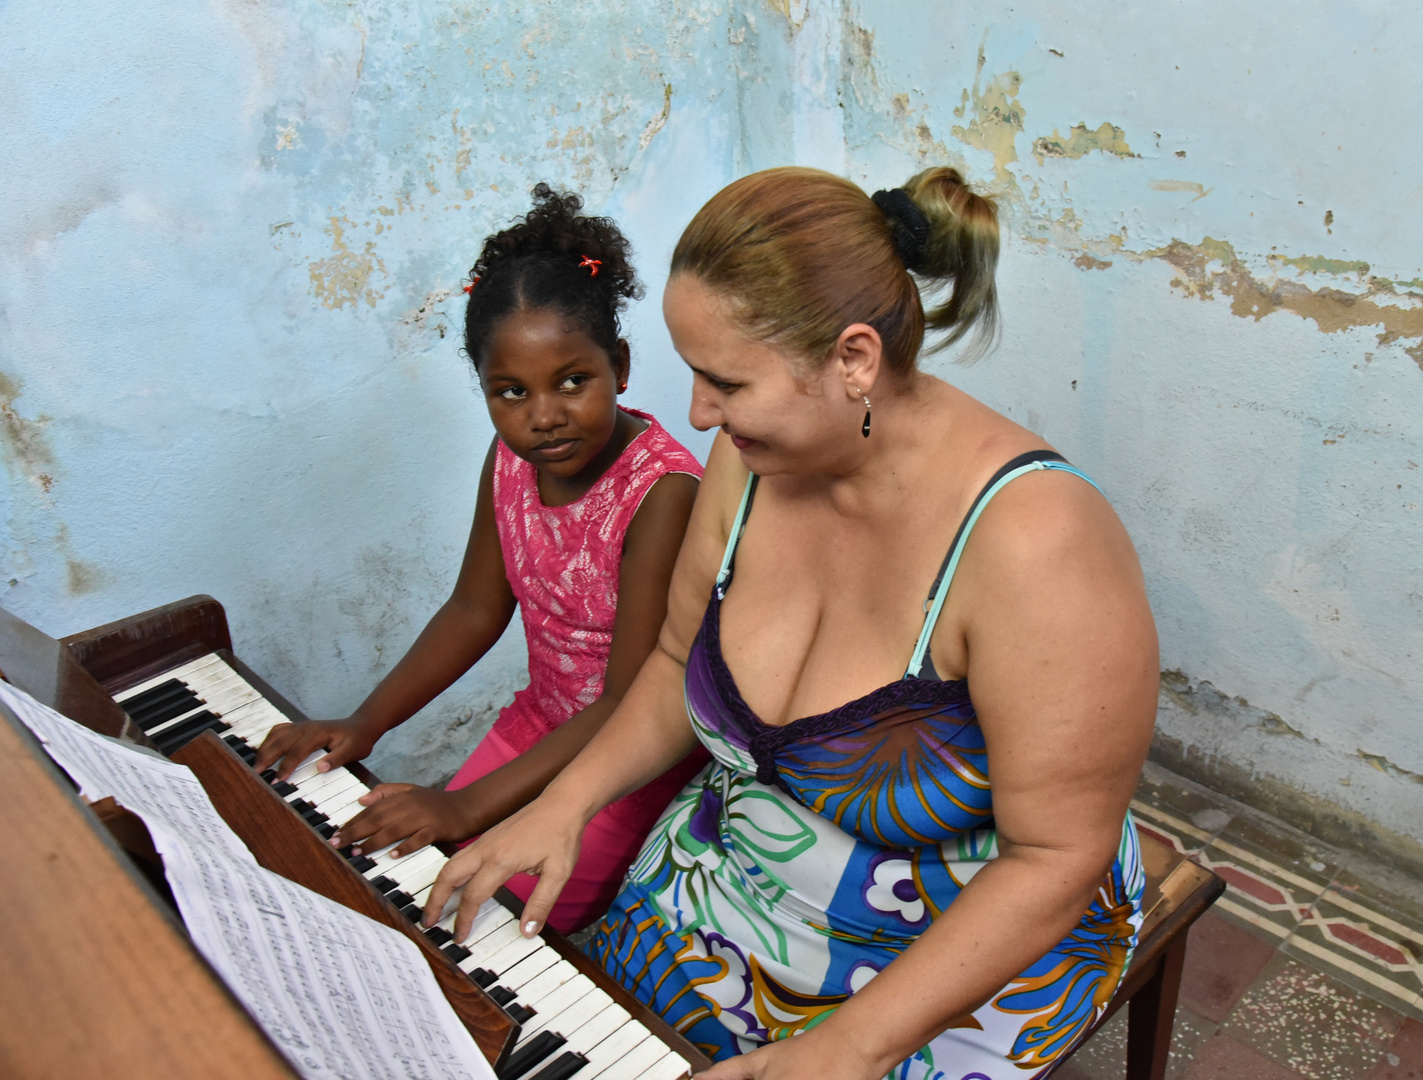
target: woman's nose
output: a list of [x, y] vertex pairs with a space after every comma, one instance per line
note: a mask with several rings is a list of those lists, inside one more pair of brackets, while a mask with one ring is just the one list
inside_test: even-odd
[[713, 394], [694, 385], [689, 411], [689, 422], [694, 429], [704, 431], [719, 427], [723, 422], [722, 411], [716, 403]]

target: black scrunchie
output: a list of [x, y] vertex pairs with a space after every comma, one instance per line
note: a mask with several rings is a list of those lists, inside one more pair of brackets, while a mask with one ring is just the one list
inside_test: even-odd
[[893, 240], [896, 251], [909, 271], [918, 271], [923, 267], [930, 231], [930, 223], [927, 217], [913, 201], [903, 188], [889, 190], [879, 190], [871, 196], [873, 202], [889, 220], [893, 227]]

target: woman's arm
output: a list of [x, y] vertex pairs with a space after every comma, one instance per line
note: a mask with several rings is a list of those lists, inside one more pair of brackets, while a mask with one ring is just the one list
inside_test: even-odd
[[577, 860], [579, 841], [585, 825], [601, 808], [662, 774], [690, 753], [696, 741], [686, 717], [683, 687], [686, 659], [702, 618], [747, 473], [730, 441], [719, 435], [712, 449], [672, 577], [667, 617], [654, 648], [616, 709], [576, 758], [547, 786], [542, 795], [457, 854], [441, 872], [426, 906], [425, 923], [435, 923], [452, 891], [464, 887], [455, 934], [462, 939], [481, 902], [516, 872], [529, 872], [541, 879], [525, 906], [524, 933], [531, 936], [541, 928]]
[[967, 646], [968, 676], [987, 747], [999, 852], [916, 942], [822, 1024], [793, 1040], [769, 1046], [703, 1073], [708, 1079], [818, 1077], [865, 1080], [882, 1075], [983, 1003], [1062, 940], [1088, 909], [1118, 851], [1123, 819], [1150, 741], [1156, 705], [1158, 666], [1155, 632], [1135, 554], [1123, 529], [1104, 499], [1081, 481], [1046, 472], [1015, 480], [985, 511], [964, 554], [950, 607], [935, 634], [936, 667], [954, 670], [941, 641], [960, 634], [954, 653]]
[[438, 840], [463, 840], [481, 833], [532, 801], [598, 732], [624, 696], [655, 644], [666, 615], [670, 580], [697, 493], [698, 481], [689, 474], [670, 474], [659, 479], [647, 493], [629, 525], [622, 551], [617, 608], [608, 663], [601, 696], [514, 760], [465, 787], [449, 793], [406, 785], [381, 785], [360, 800], [369, 807], [346, 824], [332, 841], [340, 847], [353, 842], [374, 850], [401, 841], [394, 854], [401, 855]]
[[329, 751], [317, 766], [323, 770], [365, 757], [383, 734], [402, 723], [458, 679], [497, 642], [514, 613], [516, 602], [505, 575], [493, 509], [492, 483], [497, 437], [486, 456], [480, 481], [473, 526], [453, 593], [436, 613], [407, 652], [348, 719], [276, 726], [263, 743], [253, 766], [259, 771], [277, 765], [278, 775], [284, 779], [309, 755], [325, 746]]

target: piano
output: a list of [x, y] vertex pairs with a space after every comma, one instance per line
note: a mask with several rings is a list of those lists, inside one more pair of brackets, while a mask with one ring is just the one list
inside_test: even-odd
[[[273, 725], [306, 717], [233, 654], [224, 609], [210, 597], [198, 596], [56, 641], [0, 608], [0, 673], [10, 682], [93, 730], [155, 749], [194, 771], [220, 813], [263, 866], [406, 934], [419, 947], [450, 1004], [501, 1080], [677, 1080], [710, 1066], [710, 1061], [554, 930], [528, 940], [518, 933], [520, 901], [505, 891], [485, 903], [466, 941], [453, 940], [453, 904], [440, 924], [425, 930], [417, 924], [425, 898], [450, 851], [433, 845], [396, 860], [386, 851], [357, 856], [332, 849], [326, 838], [361, 809], [355, 800], [379, 781], [359, 763], [320, 773], [309, 762], [284, 783], [250, 768], [256, 749]], [[297, 1075], [187, 940], [163, 883], [161, 866], [141, 822], [108, 800], [87, 807], [17, 721], [0, 724], [0, 822], [25, 854], [1, 883], [0, 1002], [8, 1021], [0, 1035], [0, 1059], [19, 1076], [291, 1077]], [[72, 927], [98, 919], [93, 931], [78, 936]], [[37, 924], [35, 935], [15, 935], [14, 926]]]

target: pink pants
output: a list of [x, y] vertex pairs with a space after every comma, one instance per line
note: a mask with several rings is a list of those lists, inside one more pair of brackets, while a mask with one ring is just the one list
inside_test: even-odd
[[[645, 837], [611, 818], [605, 808], [593, 818], [583, 834], [579, 859], [548, 920], [549, 925], [561, 933], [570, 933], [581, 929], [598, 919], [607, 911], [618, 891], [626, 871], [640, 850]], [[483, 739], [447, 786], [447, 791], [465, 787], [520, 755], [492, 729]], [[505, 883], [507, 888], [521, 899], [527, 901], [537, 881], [535, 877], [521, 873]]]

